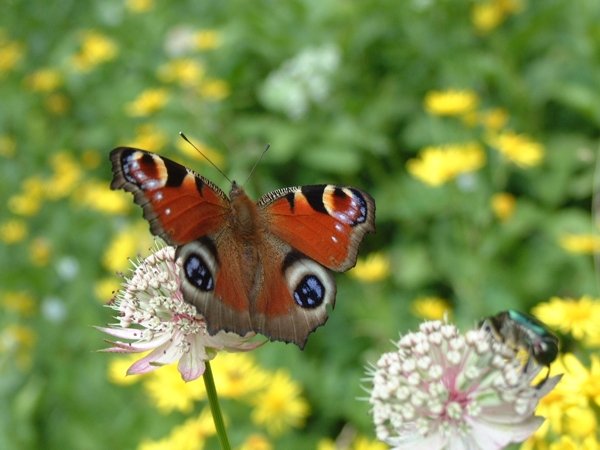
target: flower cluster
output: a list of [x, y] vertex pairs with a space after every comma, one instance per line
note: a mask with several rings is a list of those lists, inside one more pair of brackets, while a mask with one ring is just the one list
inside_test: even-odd
[[130, 342], [117, 341], [111, 343], [115, 346], [103, 351], [121, 353], [138, 353], [152, 350], [152, 352], [133, 364], [128, 371], [129, 374], [143, 374], [157, 369], [162, 366], [179, 361], [178, 368], [184, 381], [191, 381], [201, 376], [205, 368], [204, 362], [213, 359], [220, 350], [237, 351], [248, 351], [260, 346], [264, 342], [245, 342], [256, 334], [250, 333], [243, 337], [222, 330], [213, 337], [207, 332], [205, 319], [198, 314], [194, 306], [184, 302], [180, 289], [179, 274], [182, 267], [175, 260], [175, 251], [173, 247], [161, 247], [146, 259], [139, 259], [131, 277], [126, 278], [125, 289], [118, 292], [114, 299], [109, 303], [110, 307], [118, 312], [118, 324], [98, 329], [116, 337], [134, 341]]
[[[449, 89], [445, 91], [430, 91], [424, 98], [424, 109], [432, 116], [459, 117], [470, 128], [479, 124], [483, 130], [483, 135], [477, 137], [478, 141], [462, 144], [449, 144], [435, 147], [431, 146], [422, 150], [417, 157], [409, 160], [406, 165], [408, 172], [414, 177], [431, 186], [439, 186], [462, 175], [482, 168], [487, 162], [483, 144], [495, 150], [506, 160], [521, 168], [526, 169], [540, 164], [544, 158], [545, 152], [544, 146], [524, 134], [518, 134], [511, 130], [504, 128], [508, 120], [508, 114], [500, 108], [478, 111], [480, 99], [472, 90]], [[501, 221], [511, 215], [495, 205], [494, 209]], [[509, 206], [514, 207], [514, 201]], [[494, 203], [499, 199], [493, 199]]]
[[491, 450], [502, 448], [510, 443], [524, 440], [542, 424], [543, 418], [534, 416], [534, 411], [540, 399], [556, 386], [561, 377], [553, 377], [540, 384], [531, 384], [542, 367], [532, 365], [526, 369], [514, 350], [497, 341], [483, 329], [471, 330], [462, 336], [455, 326], [441, 321], [423, 322], [418, 332], [404, 335], [397, 344], [397, 351], [384, 354], [369, 372], [371, 385], [369, 401], [378, 438], [391, 445], [396, 450], [420, 448], [437, 449], [458, 449], [462, 448]]

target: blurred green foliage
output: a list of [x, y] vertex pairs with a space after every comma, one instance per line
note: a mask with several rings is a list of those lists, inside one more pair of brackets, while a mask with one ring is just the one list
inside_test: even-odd
[[[255, 198], [272, 189], [301, 184], [337, 183], [364, 187], [377, 201], [377, 234], [366, 236], [360, 255], [379, 250], [391, 258], [391, 277], [370, 283], [339, 275], [338, 303], [327, 324], [312, 334], [304, 353], [292, 345], [271, 342], [255, 352], [262, 365], [270, 368], [287, 367], [302, 385], [313, 412], [305, 428], [280, 438], [278, 448], [312, 448], [321, 437], [335, 438], [346, 422], [363, 434], [373, 436], [367, 402], [358, 402], [363, 366], [391, 347], [388, 341], [416, 326], [421, 319], [410, 313], [411, 302], [419, 296], [438, 296], [451, 302], [454, 320], [465, 329], [482, 317], [510, 307], [524, 311], [552, 296], [596, 295], [597, 289], [592, 257], [568, 252], [558, 244], [564, 233], [592, 234], [591, 214], [594, 172], [600, 127], [600, 3], [596, 0], [530, 1], [486, 33], [473, 25], [473, 1], [430, 0], [351, 2], [329, 0], [257, 1], [162, 1], [138, 13], [122, 0], [81, 2], [9, 0], [0, 4], [0, 220], [3, 224], [0, 249], [0, 295], [23, 291], [34, 300], [34, 307], [21, 311], [3, 307], [0, 317], [0, 448], [96, 449], [135, 448], [144, 438], [159, 439], [185, 418], [176, 412], [165, 417], [149, 406], [142, 389], [109, 384], [106, 375], [108, 356], [90, 352], [103, 347], [101, 334], [90, 327], [111, 321], [110, 313], [94, 296], [95, 283], [111, 274], [102, 258], [113, 237], [142, 211], [132, 207], [127, 214], [109, 214], [77, 198], [86, 179], [102, 180], [107, 190], [111, 176], [107, 154], [115, 146], [142, 141], [143, 125], [167, 140], [149, 139], [159, 152], [192, 167], [228, 190], [227, 182], [209, 166], [177, 151], [180, 130], [222, 155], [221, 167], [232, 179], [243, 180], [268, 142], [272, 146], [246, 188]], [[519, 168], [487, 146], [487, 164], [467, 177], [434, 188], [408, 175], [404, 164], [426, 146], [481, 140], [481, 132], [456, 118], [431, 116], [422, 106], [428, 91], [470, 88], [480, 98], [480, 108], [504, 108], [509, 114], [509, 128], [528, 135], [545, 146], [545, 159], [533, 168]], [[192, 86], [163, 80], [157, 74], [159, 68], [180, 56], [198, 61], [212, 85]], [[64, 196], [45, 192], [56, 173], [51, 158], [64, 151], [76, 162], [83, 174]], [[80, 58], [84, 33], [91, 30], [111, 40], [117, 51], [87, 69]], [[43, 181], [42, 204], [34, 213], [23, 214], [11, 198], [23, 191], [23, 181], [37, 176]], [[127, 108], [143, 91], [167, 87], [169, 99], [164, 107], [135, 118]], [[506, 191], [517, 199], [512, 219], [499, 221], [490, 206], [491, 196]], [[190, 32], [216, 30], [220, 41], [214, 48], [186, 47]], [[44, 68], [56, 70], [61, 80], [55, 88], [36, 88], [31, 75]], [[35, 343], [12, 342], [8, 330], [17, 325], [33, 331]], [[250, 423], [231, 426], [233, 443], [237, 446], [253, 428]], [[35, 242], [48, 246], [47, 263]]]

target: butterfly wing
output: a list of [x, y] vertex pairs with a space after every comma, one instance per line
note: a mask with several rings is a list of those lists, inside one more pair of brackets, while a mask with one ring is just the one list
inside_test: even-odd
[[264, 225], [264, 232], [261, 259], [264, 271], [257, 283], [258, 288], [251, 312], [253, 327], [273, 339], [296, 343], [300, 348], [304, 348], [309, 334], [328, 319], [327, 305], [334, 307], [337, 287], [330, 269], [342, 272], [355, 265], [359, 246], [366, 232], [374, 231], [375, 204], [372, 198], [365, 192], [355, 188], [330, 185], [316, 185], [282, 189], [266, 194], [257, 203], [259, 214]]
[[268, 224], [269, 231], [302, 253], [326, 267], [338, 272], [344, 272], [355, 265], [359, 246], [366, 232], [375, 232], [375, 203], [371, 196], [362, 190], [352, 187], [332, 185], [310, 185], [312, 186], [293, 187], [277, 190], [264, 195], [257, 203], [260, 212]]
[[179, 164], [153, 153], [138, 149], [126, 147], [121, 147], [113, 150], [110, 155], [114, 177], [111, 184], [111, 189], [123, 189], [134, 194], [135, 203], [143, 207], [144, 217], [150, 222], [150, 229], [153, 234], [160, 237], [170, 245], [182, 245], [208, 234], [223, 226], [224, 218], [229, 211], [229, 199], [223, 191], [207, 179]]
[[231, 234], [228, 218], [231, 213], [231, 202], [224, 192], [207, 179], [179, 164], [153, 153], [133, 148], [121, 147], [112, 151], [110, 155], [114, 176], [111, 189], [123, 189], [134, 194], [135, 202], [143, 208], [145, 218], [149, 221], [151, 232], [171, 245], [177, 246], [176, 259], [181, 260], [181, 289], [185, 301], [195, 306], [206, 319], [209, 332], [214, 334], [221, 330], [233, 331], [243, 335], [253, 329], [250, 320], [248, 292], [251, 287], [244, 280], [240, 250], [234, 245], [236, 241]]
[[261, 258], [263, 262], [263, 272], [252, 310], [252, 322], [264, 334], [274, 339], [295, 343], [303, 350], [310, 333], [325, 323], [328, 317], [327, 305], [334, 307], [337, 287], [331, 271], [312, 259], [291, 247], [273, 234], [266, 233]]

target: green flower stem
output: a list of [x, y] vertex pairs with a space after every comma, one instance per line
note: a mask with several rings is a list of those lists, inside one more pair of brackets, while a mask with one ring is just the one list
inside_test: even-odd
[[231, 450], [231, 448], [225, 427], [223, 418], [215, 386], [213, 375], [209, 361], [205, 361], [205, 370], [203, 377], [208, 398], [217, 434], [222, 450]]

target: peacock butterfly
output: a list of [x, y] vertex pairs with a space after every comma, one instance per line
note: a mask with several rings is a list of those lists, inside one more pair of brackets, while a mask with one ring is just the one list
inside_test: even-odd
[[181, 289], [185, 301], [195, 306], [199, 313], [205, 317], [210, 335], [224, 330], [243, 335], [250, 331], [259, 332], [273, 340], [293, 342], [303, 349], [309, 334], [325, 323], [328, 317], [326, 306], [335, 304], [336, 284], [331, 271], [343, 272], [355, 266], [359, 245], [366, 233], [375, 231], [375, 203], [370, 195], [358, 188], [328, 184], [283, 188], [265, 194], [255, 204], [241, 187], [233, 181], [229, 197], [211, 181], [178, 163], [150, 152], [134, 148], [118, 147], [110, 153], [113, 175], [111, 190], [121, 189], [133, 193], [135, 203], [143, 207], [144, 217], [150, 222], [150, 231], [170, 245], [177, 247], [176, 256], [181, 262]]

